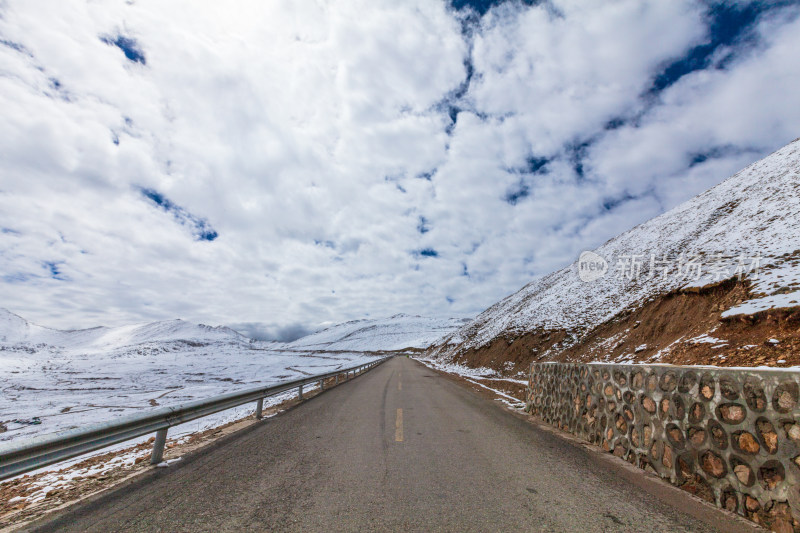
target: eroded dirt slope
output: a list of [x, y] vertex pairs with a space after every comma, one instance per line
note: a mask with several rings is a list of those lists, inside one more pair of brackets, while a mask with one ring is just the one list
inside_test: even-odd
[[656, 362], [685, 365], [710, 364], [718, 366], [800, 366], [800, 308], [794, 307], [765, 310], [757, 313], [722, 317], [724, 311], [752, 297], [748, 282], [731, 280], [710, 287], [678, 290], [648, 301], [637, 309], [627, 309], [587, 333], [555, 329], [534, 331], [519, 335], [507, 334], [482, 347], [458, 352], [453, 358], [454, 362], [472, 367], [488, 367], [503, 373], [514, 374], [525, 369], [533, 362], [553, 361], [568, 362]]

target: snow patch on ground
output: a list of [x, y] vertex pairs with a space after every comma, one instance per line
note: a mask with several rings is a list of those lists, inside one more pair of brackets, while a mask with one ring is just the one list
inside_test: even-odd
[[[0, 441], [33, 437], [108, 421], [120, 416], [207, 398], [244, 389], [266, 386], [311, 375], [324, 373], [372, 361], [375, 357], [362, 353], [341, 353], [334, 356], [309, 353], [279, 354], [247, 346], [215, 343], [200, 347], [181, 345], [150, 344], [130, 350], [114, 350], [106, 354], [67, 353], [47, 350], [31, 353], [0, 353], [0, 386], [4, 394], [0, 407], [0, 421], [9, 429], [0, 435]], [[227, 413], [217, 413], [181, 426], [197, 430], [225, 422]], [[30, 419], [39, 417], [41, 425], [18, 424], [11, 421]]]
[[687, 341], [688, 343], [697, 344], [701, 343], [716, 344], [722, 343], [726, 342], [722, 339], [718, 339], [707, 334], [704, 334], [699, 336], [692, 338]]
[[739, 315], [750, 315], [771, 309], [797, 307], [800, 303], [800, 291], [790, 293], [768, 296], [747, 301], [737, 306], [731, 308], [722, 313], [723, 318]]

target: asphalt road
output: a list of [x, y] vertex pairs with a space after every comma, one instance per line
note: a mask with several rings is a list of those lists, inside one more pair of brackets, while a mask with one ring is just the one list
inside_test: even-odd
[[39, 531], [304, 531], [506, 531], [579, 532], [753, 531], [750, 527], [613, 458], [557, 436], [509, 412], [479, 394], [408, 359], [396, 357], [368, 373], [193, 454], [167, 469], [159, 469], [98, 499], [72, 509], [41, 527]]

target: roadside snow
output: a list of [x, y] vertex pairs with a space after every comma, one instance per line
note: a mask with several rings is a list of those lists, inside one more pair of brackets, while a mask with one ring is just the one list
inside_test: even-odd
[[479, 382], [475, 379], [490, 379], [496, 381], [503, 381], [528, 386], [528, 379], [517, 379], [498, 376], [494, 370], [487, 368], [472, 368], [454, 363], [448, 363], [426, 358], [419, 358], [418, 360], [431, 368], [460, 376], [467, 381], [490, 391], [502, 397], [497, 400], [515, 409], [520, 409], [524, 407], [524, 401], [517, 398], [502, 391]]

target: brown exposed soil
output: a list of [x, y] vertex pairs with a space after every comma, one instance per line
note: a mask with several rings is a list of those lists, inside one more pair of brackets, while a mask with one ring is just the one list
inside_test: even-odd
[[[489, 345], [476, 349], [471, 349], [457, 354], [452, 362], [475, 368], [480, 367], [490, 368], [504, 374], [516, 374], [520, 372], [526, 372], [531, 362], [540, 360], [543, 354], [563, 342], [566, 337], [566, 332], [562, 330], [556, 331], [541, 330], [512, 337], [496, 337]], [[510, 368], [506, 363], [512, 363]]]
[[[626, 310], [587, 333], [560, 330], [536, 331], [496, 338], [486, 346], [461, 352], [454, 358], [454, 362], [472, 367], [489, 367], [505, 375], [523, 373], [532, 362], [556, 361], [563, 362], [657, 362], [684, 365], [709, 364], [719, 366], [800, 366], [800, 308], [775, 309], [751, 315], [739, 315], [722, 319], [722, 312], [752, 297], [747, 282], [729, 280], [716, 285], [697, 289], [676, 291], [644, 303], [639, 308]], [[579, 342], [568, 342], [574, 337], [580, 338]]]

